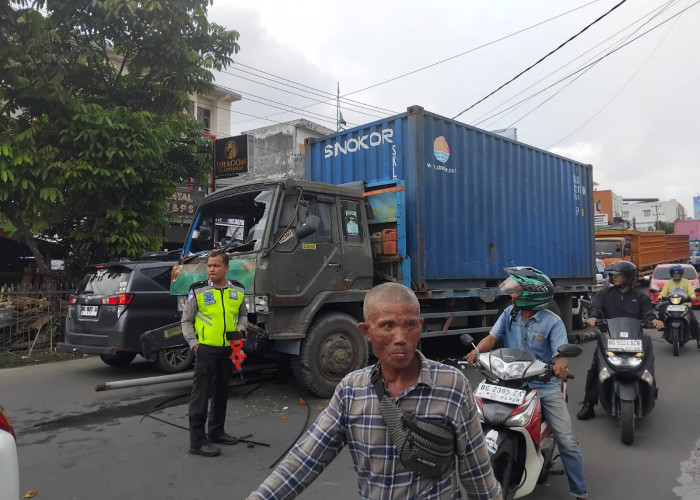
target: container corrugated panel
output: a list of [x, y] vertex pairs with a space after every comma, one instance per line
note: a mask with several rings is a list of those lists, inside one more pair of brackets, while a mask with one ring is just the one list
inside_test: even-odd
[[403, 114], [309, 142], [306, 161], [307, 179], [331, 183], [403, 179], [406, 187], [407, 250], [412, 262], [412, 282], [416, 289], [455, 289], [487, 286], [487, 281], [503, 279], [505, 266], [525, 265], [536, 266], [556, 280], [589, 283], [594, 279], [592, 177], [590, 166], [427, 112], [416, 105]]
[[674, 222], [674, 233], [678, 235], [688, 235], [692, 239], [700, 239], [700, 220], [679, 220]]

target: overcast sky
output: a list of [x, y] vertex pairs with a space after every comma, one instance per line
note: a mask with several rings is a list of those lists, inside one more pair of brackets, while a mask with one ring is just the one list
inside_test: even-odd
[[[417, 104], [434, 113], [453, 118], [538, 61], [619, 4], [622, 0], [539, 0], [369, 1], [257, 0], [253, 2], [214, 0], [208, 19], [240, 33], [240, 50], [232, 67], [216, 75], [216, 83], [242, 94], [243, 100], [232, 105], [231, 134], [301, 117], [335, 129], [336, 104], [333, 97], [340, 83], [341, 111], [351, 127], [406, 111], [406, 107]], [[556, 52], [493, 95], [459, 116], [459, 121], [489, 130], [516, 127], [518, 140], [593, 165], [598, 189], [609, 189], [626, 198], [643, 197], [678, 200], [692, 216], [693, 196], [700, 194], [700, 136], [697, 125], [700, 108], [700, 0], [627, 0]]]

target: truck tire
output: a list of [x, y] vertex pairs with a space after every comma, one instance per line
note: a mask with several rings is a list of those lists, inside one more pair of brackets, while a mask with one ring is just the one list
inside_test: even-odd
[[589, 316], [589, 308], [582, 304], [581, 305], [578, 314], [573, 317], [574, 328], [581, 329], [587, 327], [587, 323]]
[[301, 345], [299, 356], [295, 357], [292, 363], [292, 368], [296, 379], [302, 386], [317, 396], [326, 398], [331, 397], [337, 385], [346, 374], [352, 371], [366, 366], [368, 359], [368, 344], [359, 331], [354, 317], [344, 313], [335, 312], [321, 316], [313, 323]]
[[190, 368], [194, 362], [194, 352], [188, 347], [173, 347], [158, 351], [155, 361], [155, 365], [158, 371], [165, 373], [176, 373], [184, 371]]
[[113, 355], [100, 355], [101, 360], [106, 364], [113, 367], [121, 367], [126, 366], [131, 363], [136, 356], [137, 353], [133, 352], [118, 352]]

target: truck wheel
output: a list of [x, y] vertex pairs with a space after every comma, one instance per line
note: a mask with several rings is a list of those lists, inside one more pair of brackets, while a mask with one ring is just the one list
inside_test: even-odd
[[113, 367], [122, 367], [128, 365], [136, 356], [136, 352], [118, 352], [113, 355], [100, 355], [101, 360], [106, 364]]
[[158, 371], [165, 373], [176, 373], [184, 371], [191, 367], [194, 361], [194, 352], [188, 347], [175, 347], [159, 350], [156, 356], [155, 365]]
[[368, 360], [368, 345], [358, 329], [357, 322], [352, 316], [344, 313], [331, 313], [322, 316], [313, 323], [301, 345], [300, 354], [293, 359], [292, 368], [296, 379], [304, 387], [319, 397], [331, 397], [339, 381], [348, 373], [365, 366]]
[[582, 304], [580, 307], [579, 312], [573, 319], [574, 321], [574, 327], [577, 329], [581, 329], [587, 327], [587, 323], [589, 316], [589, 308]]

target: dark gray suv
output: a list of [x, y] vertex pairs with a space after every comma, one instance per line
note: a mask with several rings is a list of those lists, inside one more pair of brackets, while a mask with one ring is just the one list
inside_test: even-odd
[[[87, 354], [97, 354], [108, 365], [117, 367], [129, 364], [142, 350], [140, 340], [141, 334], [151, 329], [178, 322], [180, 315], [177, 308], [177, 297], [170, 295], [169, 290], [173, 261], [124, 261], [96, 265], [89, 268], [76, 293], [70, 297], [66, 325], [66, 342], [58, 345], [59, 350]], [[160, 350], [153, 358], [157, 367], [161, 372], [172, 373], [187, 369], [193, 364], [194, 356], [187, 346]]]

